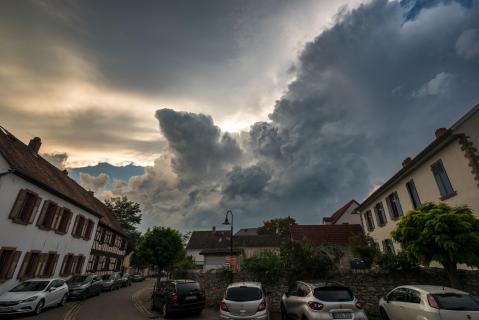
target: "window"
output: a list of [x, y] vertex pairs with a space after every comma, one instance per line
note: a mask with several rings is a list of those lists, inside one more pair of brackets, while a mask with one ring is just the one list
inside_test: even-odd
[[110, 271], [114, 271], [116, 268], [117, 263], [117, 259], [112, 257], [110, 257], [109, 262], [108, 270]]
[[98, 265], [96, 269], [95, 267], [96, 271], [102, 270], [105, 270], [106, 261], [106, 257], [104, 256], [100, 256], [98, 260]]
[[103, 241], [101, 240], [102, 238], [102, 231], [103, 229], [99, 226], [98, 225], [97, 230], [95, 236], [95, 241], [99, 242]]
[[52, 277], [54, 274], [59, 255], [53, 252], [51, 253], [46, 254], [46, 261], [45, 266], [42, 272], [41, 276], [46, 277]]
[[391, 239], [386, 239], [382, 241], [383, 248], [383, 252], [389, 254], [395, 254], [395, 251], [393, 243]]
[[365, 214], [365, 218], [368, 231], [373, 231], [374, 229], [375, 228], [373, 219], [372, 214], [370, 210], [368, 210]]
[[390, 293], [389, 293], [388, 297], [388, 301], [407, 302], [407, 295], [408, 297], [407, 290], [404, 288], [399, 288], [397, 289], [396, 289]]
[[39, 217], [37, 221], [37, 225], [40, 229], [49, 230], [53, 228], [57, 219], [59, 212], [57, 212], [59, 208], [56, 203], [53, 202], [49, 200], [45, 200], [47, 201], [44, 201], [42, 209]]
[[111, 238], [110, 239], [109, 245], [111, 246], [115, 246], [116, 236], [116, 234], [112, 234]]
[[402, 209], [397, 192], [392, 193], [386, 197], [386, 200], [390, 216], [392, 220], [397, 220], [403, 213]]
[[88, 220], [86, 225], [86, 229], [84, 237], [85, 240], [90, 240], [94, 225], [94, 222], [92, 220]]
[[83, 234], [86, 220], [83, 216], [79, 215], [77, 215], [74, 226], [72, 232], [73, 237], [77, 238], [81, 238]]
[[411, 180], [406, 183], [406, 187], [410, 197], [413, 208], [415, 209], [421, 205], [421, 203], [416, 189], [415, 184], [413, 180]]
[[386, 225], [387, 222], [386, 217], [384, 210], [384, 207], [382, 202], [380, 202], [375, 205], [374, 210], [376, 215], [376, 219], [378, 223], [378, 226], [382, 226]]
[[21, 253], [20, 251], [16, 251], [15, 248], [11, 248], [3, 247], [0, 251], [0, 283], [7, 280], [12, 278], [20, 257]]
[[119, 258], [116, 259], [116, 264], [115, 271], [119, 271], [121, 270], [122, 260]]
[[89, 260], [87, 266], [87, 272], [95, 272], [98, 265], [98, 256], [96, 255], [90, 255]]
[[328, 287], [322, 287], [314, 289], [314, 296], [318, 299], [322, 301], [329, 302], [339, 302], [350, 301], [354, 300], [354, 296], [350, 289], [345, 287], [335, 286]]
[[446, 200], [443, 198], [447, 198], [452, 196], [455, 195], [455, 191], [453, 189], [447, 174], [443, 165], [442, 160], [439, 160], [432, 165], [431, 168], [438, 187], [441, 195], [441, 200]]
[[234, 287], [227, 289], [225, 299], [231, 301], [243, 302], [246, 301], [254, 301], [259, 300], [261, 299], [263, 295], [261, 289], [256, 287], [250, 287], [245, 286], [241, 287]]
[[68, 254], [64, 256], [62, 266], [60, 275], [63, 276], [67, 276], [72, 274], [72, 273], [75, 257], [73, 254]]
[[31, 251], [26, 253], [23, 259], [21, 267], [17, 277], [18, 279], [22, 280], [30, 278], [34, 278], [38, 275], [40, 274], [40, 268], [39, 268], [41, 261], [41, 253], [38, 251]]
[[77, 259], [76, 264], [74, 272], [76, 274], [81, 274], [82, 272], [85, 259], [85, 257], [81, 255], [77, 257]]
[[420, 304], [421, 302], [421, 296], [419, 292], [415, 290], [411, 289], [407, 289], [408, 295], [408, 301], [409, 303]]
[[69, 209], [65, 208], [61, 208], [60, 213], [61, 218], [60, 219], [58, 225], [58, 227], [56, 229], [57, 233], [64, 234], [66, 234], [70, 225], [71, 219], [73, 215], [73, 214]]
[[17, 198], [11, 211], [9, 217], [13, 222], [21, 224], [32, 224], [35, 217], [35, 214], [41, 202], [41, 198], [35, 193], [31, 191], [26, 189], [22, 189], [17, 196]]
[[445, 310], [466, 311], [479, 311], [479, 301], [468, 294], [452, 293], [443, 293], [441, 294], [433, 294], [434, 299], [438, 304], [440, 308]]

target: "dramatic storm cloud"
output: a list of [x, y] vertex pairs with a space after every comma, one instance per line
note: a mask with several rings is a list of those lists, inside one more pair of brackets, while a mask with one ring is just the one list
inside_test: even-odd
[[85, 189], [96, 193], [100, 191], [105, 187], [107, 183], [109, 178], [107, 174], [103, 173], [102, 173], [97, 176], [89, 175], [91, 174], [81, 172], [79, 176], [80, 176], [80, 183]]

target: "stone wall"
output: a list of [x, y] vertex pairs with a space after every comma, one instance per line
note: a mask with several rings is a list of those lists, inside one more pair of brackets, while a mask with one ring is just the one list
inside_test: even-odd
[[[330, 279], [341, 283], [351, 288], [355, 295], [363, 304], [368, 315], [377, 315], [378, 301], [383, 295], [395, 287], [408, 284], [422, 284], [448, 286], [449, 282], [446, 275], [442, 269], [420, 269], [414, 272], [408, 272], [386, 273], [369, 271], [363, 272], [346, 272], [337, 274]], [[229, 278], [227, 274], [223, 273], [189, 273], [188, 278], [199, 281], [206, 292], [207, 296], [207, 303], [209, 307], [217, 307], [219, 302], [223, 296], [225, 288], [229, 282]], [[281, 295], [287, 290], [286, 280], [274, 285], [264, 285], [265, 289], [269, 294], [269, 302], [270, 310], [274, 312], [279, 311]], [[476, 296], [479, 296], [479, 271], [461, 271], [460, 278], [464, 286], [464, 290]], [[234, 281], [256, 281], [248, 274], [244, 273], [234, 274]]]

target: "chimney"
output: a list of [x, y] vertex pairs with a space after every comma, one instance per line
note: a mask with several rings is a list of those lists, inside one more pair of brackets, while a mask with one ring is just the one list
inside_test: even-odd
[[68, 170], [66, 169], [65, 168], [62, 172], [66, 175], [68, 176]]
[[436, 138], [439, 138], [445, 134], [447, 130], [446, 128], [439, 128], [435, 130], [435, 134]]
[[40, 138], [38, 137], [33, 137], [35, 138], [31, 139], [28, 145], [28, 146], [34, 153], [38, 154], [38, 152], [40, 148], [42, 143]]
[[94, 191], [91, 190], [87, 191], [91, 194], [90, 195], [94, 196]]
[[412, 159], [409, 157], [407, 157], [407, 158], [403, 160], [402, 165], [404, 167], [405, 167], [411, 163]]
[[212, 232], [215, 233], [216, 233], [216, 228], [214, 225], [212, 228]]

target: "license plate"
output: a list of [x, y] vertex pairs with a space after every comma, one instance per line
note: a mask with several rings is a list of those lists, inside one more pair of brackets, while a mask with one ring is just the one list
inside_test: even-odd
[[186, 299], [184, 300], [188, 301], [197, 300], [197, 297], [195, 296], [188, 296], [184, 298]]
[[352, 314], [348, 312], [335, 312], [337, 313], [333, 313], [333, 318], [336, 319], [350, 319], [352, 318]]

